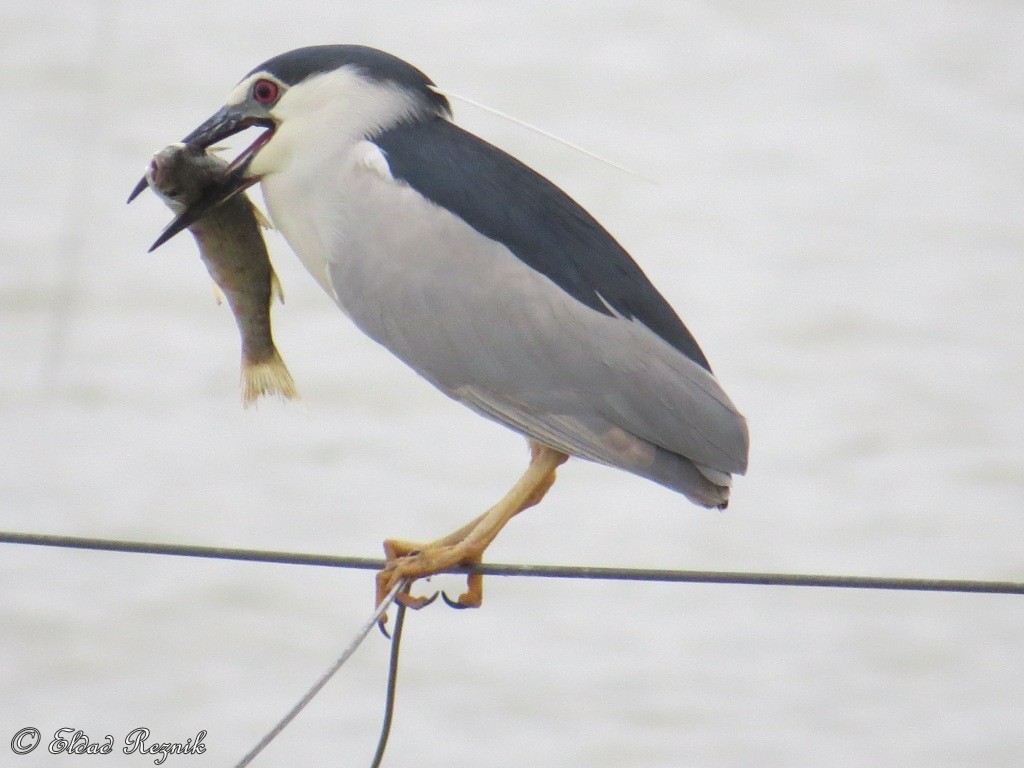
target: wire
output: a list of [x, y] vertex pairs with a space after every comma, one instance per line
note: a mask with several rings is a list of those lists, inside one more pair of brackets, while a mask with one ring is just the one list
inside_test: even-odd
[[[448, 572], [493, 575], [629, 581], [703, 583], [848, 588], [994, 594], [1024, 594], [1024, 583], [1000, 581], [737, 572], [504, 564], [484, 564], [472, 567], [453, 568]], [[344, 557], [330, 555], [159, 543], [0, 531], [0, 543], [233, 560], [377, 570], [384, 566], [384, 560], [376, 558]], [[409, 588], [410, 580], [404, 579], [395, 586], [342, 654], [295, 705], [234, 768], [245, 768], [296, 717], [352, 655], [402, 590]], [[392, 643], [383, 723], [372, 765], [377, 768], [383, 759], [393, 720], [400, 643], [405, 607], [399, 603]]]
[[[381, 619], [401, 590], [408, 587], [408, 580], [403, 580], [398, 582], [384, 600], [380, 603], [371, 617], [360, 629], [354, 638], [341, 655], [321, 676], [298, 702], [257, 744], [234, 768], [245, 768], [282, 731], [320, 691], [340, 668], [344, 665], [361, 644], [371, 630]], [[379, 753], [383, 755], [383, 744], [379, 749]], [[386, 721], [390, 724], [390, 713]], [[382, 737], [386, 740], [386, 730]], [[399, 631], [396, 627], [396, 639]]]
[[430, 89], [448, 98], [460, 101], [526, 129], [590, 158], [617, 170], [637, 178], [649, 184], [658, 183], [627, 167], [623, 166], [579, 145], [571, 142], [557, 135], [504, 112], [448, 90], [432, 85]]
[[[742, 572], [510, 564], [483, 564], [478, 566], [451, 568], [448, 573], [479, 573], [484, 575], [653, 582], [674, 582], [867, 589], [996, 594], [1024, 594], [1024, 582], [977, 580]], [[4, 543], [230, 560], [374, 570], [384, 568], [384, 559], [189, 545], [184, 545], [12, 532], [0, 532], [0, 543]]]
[[388, 677], [385, 700], [385, 711], [377, 747], [370, 768], [378, 768], [381, 764], [388, 741], [393, 720], [397, 682], [399, 654], [406, 609], [406, 604], [398, 602], [396, 612], [395, 627], [392, 635]]

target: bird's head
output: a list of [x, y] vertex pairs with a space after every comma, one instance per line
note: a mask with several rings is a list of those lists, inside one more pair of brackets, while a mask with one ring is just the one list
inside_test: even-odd
[[[403, 121], [451, 115], [448, 100], [435, 90], [430, 79], [410, 64], [390, 54], [371, 48], [353, 45], [325, 45], [297, 49], [272, 58], [247, 74], [230, 93], [224, 106], [181, 141], [189, 147], [204, 149], [250, 127], [265, 129], [229, 166], [226, 179], [180, 214], [163, 232], [153, 249], [198, 220], [216, 205], [302, 157], [314, 162], [344, 144], [368, 138]], [[129, 196], [129, 203], [148, 185], [144, 177]]]

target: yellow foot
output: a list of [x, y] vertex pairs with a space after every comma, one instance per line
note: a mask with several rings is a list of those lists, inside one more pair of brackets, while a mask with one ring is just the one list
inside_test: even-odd
[[[395, 540], [385, 541], [386, 566], [376, 577], [377, 605], [381, 603], [399, 583], [411, 584], [414, 580], [447, 571], [457, 566], [477, 565], [481, 562], [483, 553], [509, 520], [521, 511], [538, 503], [554, 482], [556, 468], [569, 458], [566, 454], [531, 441], [531, 461], [526, 471], [509, 492], [494, 506], [477, 518], [445, 537], [424, 545]], [[483, 594], [481, 574], [469, 574], [467, 578], [467, 590], [455, 602], [445, 597], [445, 601], [454, 607], [467, 608], [480, 606]], [[407, 585], [397, 599], [406, 607], [419, 608], [426, 604], [428, 600], [410, 596]]]
[[[403, 541], [388, 540], [383, 543], [387, 564], [376, 576], [377, 605], [381, 602], [399, 582], [407, 579], [411, 581], [447, 571], [456, 566], [480, 564], [483, 552], [464, 541], [452, 545], [438, 543], [421, 545]], [[483, 580], [481, 574], [468, 574], [467, 579], [467, 590], [455, 601], [444, 598], [449, 605], [460, 608], [480, 607], [483, 594]], [[429, 597], [415, 597], [404, 591], [396, 599], [408, 608], [418, 609], [432, 602], [436, 595]]]

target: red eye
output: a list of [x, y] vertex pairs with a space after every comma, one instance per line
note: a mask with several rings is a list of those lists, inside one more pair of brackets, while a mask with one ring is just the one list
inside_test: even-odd
[[279, 86], [273, 81], [266, 79], [260, 79], [255, 82], [252, 88], [252, 94], [254, 99], [261, 104], [266, 105], [272, 104], [278, 99], [279, 93]]

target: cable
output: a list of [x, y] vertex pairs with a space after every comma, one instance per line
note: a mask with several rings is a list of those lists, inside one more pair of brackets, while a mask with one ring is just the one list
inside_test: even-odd
[[396, 613], [395, 626], [391, 640], [391, 649], [389, 661], [389, 669], [385, 699], [385, 711], [377, 747], [370, 768], [379, 768], [382, 762], [390, 734], [394, 714], [400, 646], [404, 623], [406, 606], [398, 601]]
[[[994, 594], [1024, 594], [1024, 583], [1007, 581], [828, 575], [598, 567], [512, 564], [483, 564], [478, 566], [451, 568], [450, 573], [480, 573], [485, 575], [629, 581], [735, 584], [767, 586], [792, 586]], [[230, 560], [374, 570], [383, 569], [384, 559], [189, 545], [182, 545], [30, 533], [0, 532], [0, 543], [4, 543]]]
[[[380, 620], [402, 589], [408, 587], [408, 581], [399, 581], [376, 609], [372, 616], [360, 629], [341, 655], [321, 676], [298, 702], [242, 759], [234, 768], [245, 768], [301, 711], [320, 691], [340, 668], [344, 665], [361, 644], [371, 630]], [[383, 754], [383, 745], [379, 751]], [[398, 661], [394, 661], [395, 669]], [[390, 714], [387, 721], [390, 722]]]
[[[630, 581], [671, 582], [848, 588], [994, 594], [1024, 594], [1024, 583], [999, 581], [736, 572], [506, 564], [484, 564], [480, 566], [453, 568], [450, 573], [479, 573], [491, 575]], [[377, 570], [385, 565], [383, 559], [334, 556], [330, 555], [159, 543], [11, 532], [0, 532], [0, 543], [218, 559]], [[401, 591], [409, 586], [407, 578], [396, 585], [338, 659], [294, 706], [234, 768], [245, 768], [299, 713], [319, 692], [355, 651]], [[386, 747], [393, 717], [399, 646], [405, 607], [400, 605], [392, 645], [384, 719], [372, 766], [379, 766]]]

